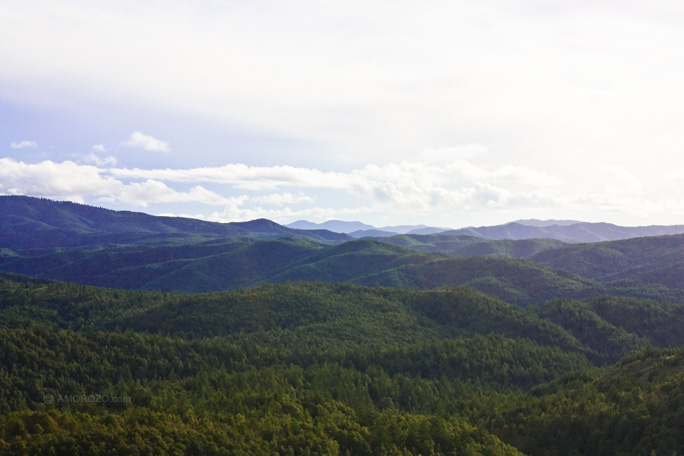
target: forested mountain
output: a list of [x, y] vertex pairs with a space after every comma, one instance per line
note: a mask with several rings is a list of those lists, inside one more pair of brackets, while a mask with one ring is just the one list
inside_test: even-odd
[[608, 281], [630, 279], [663, 285], [674, 288], [684, 288], [684, 235], [673, 235], [597, 243], [571, 245], [547, 250], [530, 257], [533, 261], [601, 281]]
[[[468, 285], [509, 302], [521, 305], [539, 305], [555, 297], [578, 298], [608, 294], [656, 299], [660, 301], [680, 301], [684, 295], [682, 249], [683, 236], [644, 238], [608, 243], [568, 245], [552, 239], [512, 240], [489, 240], [471, 236], [435, 235], [401, 235], [388, 238], [331, 243], [336, 237], [347, 236], [324, 231], [292, 230], [266, 220], [228, 224], [109, 211], [76, 204], [21, 197], [0, 197], [2, 244], [10, 247], [0, 248], [0, 270], [43, 278], [116, 288], [195, 292], [221, 291], [258, 285], [263, 282], [276, 283], [307, 281], [331, 283], [345, 282], [406, 288], [431, 288], [456, 285]], [[313, 239], [300, 233], [313, 234]]]
[[383, 238], [378, 240], [390, 244], [426, 252], [441, 253], [456, 257], [491, 256], [505, 258], [530, 258], [542, 251], [563, 247], [567, 244], [558, 240], [548, 239], [502, 240], [491, 240], [480, 237], [463, 235], [450, 235], [434, 234], [428, 235], [406, 234]]
[[439, 254], [424, 253], [371, 240], [361, 240], [332, 245], [300, 238], [257, 240], [241, 238], [229, 238], [221, 240], [207, 241], [198, 244], [110, 246], [20, 251], [0, 251], [0, 270], [51, 279], [115, 288], [194, 292], [220, 291], [257, 285], [263, 282], [278, 283], [306, 281], [332, 283], [350, 282], [363, 285], [378, 285], [405, 288], [431, 288], [456, 285], [467, 285], [518, 305], [539, 305], [554, 297], [578, 298], [610, 294], [674, 301], [684, 299], [684, 290], [629, 282], [602, 283], [560, 270], [556, 270], [527, 261], [490, 257], [455, 258]]
[[85, 246], [94, 246], [110, 243], [122, 244], [141, 243], [154, 243], [163, 244], [176, 242], [206, 240], [231, 236], [269, 238], [288, 236], [305, 237], [323, 241], [340, 242], [351, 239], [345, 235], [324, 230], [293, 230], [264, 219], [247, 222], [225, 223], [207, 222], [188, 218], [151, 216], [147, 214], [123, 211], [115, 211], [69, 202], [60, 202], [44, 199], [21, 196], [0, 196], [0, 248], [21, 249]]
[[440, 235], [401, 235], [377, 240], [386, 243], [425, 252], [442, 253], [456, 257], [469, 257], [484, 256], [504, 258], [522, 258], [558, 270], [565, 270], [577, 275], [602, 282], [624, 281], [628, 280], [680, 289], [684, 288], [684, 235], [657, 236], [591, 243], [569, 244], [550, 239], [504, 240], [491, 240], [470, 236]]
[[630, 298], [604, 297], [582, 300], [554, 299], [538, 308], [521, 308], [466, 287], [453, 287], [434, 290], [409, 290], [381, 287], [366, 288], [348, 284], [294, 284], [270, 285], [216, 294], [171, 294], [155, 292], [131, 292], [36, 280], [19, 276], [7, 275], [0, 279], [3, 324], [12, 327], [30, 323], [54, 324], [64, 329], [95, 330], [132, 329], [138, 331], [197, 337], [237, 336], [236, 340], [244, 340], [245, 334], [286, 331], [316, 336], [319, 345], [336, 344], [341, 340], [348, 344], [374, 343], [380, 340], [388, 344], [401, 344], [438, 338], [498, 333], [511, 337], [523, 336], [545, 346], [557, 346], [566, 351], [582, 353], [593, 360], [614, 361], [648, 343], [660, 347], [684, 345], [684, 309], [682, 305]]
[[507, 240], [451, 234], [407, 235], [358, 240], [328, 231], [293, 230], [266, 220], [226, 224], [114, 211], [24, 197], [0, 197], [0, 271], [0, 316], [0, 455], [76, 454], [249, 455], [259, 454], [386, 455], [472, 455], [665, 454], [684, 453], [684, 437], [680, 431], [684, 393], [684, 246], [684, 234], [571, 245], [556, 239], [515, 239], [533, 231], [565, 229], [563, 236], [626, 236], [621, 227], [545, 222], [507, 225]]
[[[683, 350], [647, 348], [682, 345], [683, 306], [622, 298], [605, 298], [580, 301], [555, 300], [539, 308], [523, 309], [470, 289], [412, 290], [317, 284], [268, 285], [247, 290], [199, 295], [123, 291], [47, 282], [17, 276], [0, 278], [0, 454], [293, 454], [367, 455], [446, 454], [629, 454], [670, 453], [684, 449], [684, 439], [679, 431], [681, 408], [676, 406], [684, 397]], [[602, 367], [622, 358], [614, 367]]]
[[125, 289], [152, 289], [168, 291], [217, 291], [258, 284], [285, 270], [293, 264], [326, 246], [322, 243], [293, 238], [256, 241], [245, 238], [225, 238], [193, 244], [169, 245], [140, 245], [95, 247], [53, 250], [49, 249], [0, 255], [0, 268], [6, 271], [21, 273], [37, 277]]

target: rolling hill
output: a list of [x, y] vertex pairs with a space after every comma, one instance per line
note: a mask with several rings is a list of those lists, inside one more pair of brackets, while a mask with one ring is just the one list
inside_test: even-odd
[[229, 238], [193, 244], [157, 246], [109, 246], [90, 248], [32, 250], [19, 254], [0, 251], [0, 270], [42, 278], [116, 288], [192, 292], [221, 291], [258, 285], [262, 283], [311, 282], [337, 283], [348, 282], [364, 285], [409, 288], [434, 288], [457, 285], [468, 285], [509, 302], [524, 306], [539, 305], [555, 297], [578, 298], [610, 294], [684, 302], [684, 290], [629, 282], [602, 283], [562, 270], [554, 269], [525, 260], [490, 257], [456, 258], [441, 254], [419, 252], [373, 240], [360, 240], [331, 245], [301, 238], [263, 239]]
[[625, 240], [570, 244], [551, 239], [491, 240], [472, 236], [439, 234], [437, 235], [404, 235], [375, 239], [382, 242], [424, 252], [442, 253], [455, 257], [475, 257], [482, 256], [502, 258], [514, 258], [527, 259], [537, 264], [547, 266], [557, 270], [563, 270], [603, 283], [632, 281], [680, 289], [684, 289], [684, 235], [675, 235], [633, 238]]
[[116, 453], [225, 455], [230, 454], [495, 454], [671, 454], [684, 448], [681, 426], [683, 348], [650, 348], [682, 345], [683, 307], [633, 299], [607, 298], [577, 301], [557, 300], [538, 308], [522, 309], [465, 287], [436, 290], [406, 290], [348, 285], [302, 284], [269, 285], [223, 293], [195, 294], [120, 291], [17, 277], [0, 277], [0, 454], [107, 454]]
[[542, 251], [559, 248], [567, 244], [560, 241], [549, 239], [497, 240], [491, 240], [480, 237], [461, 235], [447, 235], [437, 234], [427, 235], [407, 234], [397, 236], [378, 238], [382, 242], [425, 252], [441, 253], [456, 257], [490, 256], [504, 258], [530, 258]]
[[684, 286], [681, 282], [681, 244], [684, 237], [642, 238], [614, 243], [567, 245], [554, 240], [488, 240], [476, 237], [445, 235], [402, 235], [388, 238], [338, 242], [347, 236], [326, 231], [292, 230], [266, 220], [226, 224], [104, 210], [76, 204], [21, 197], [2, 197], [1, 231], [4, 248], [0, 248], [0, 270], [42, 278], [118, 288], [192, 292], [222, 291], [268, 283], [302, 282], [350, 283], [408, 288], [434, 288], [457, 285], [467, 285], [519, 305], [539, 305], [555, 297], [580, 298], [609, 294], [683, 302]]
[[562, 269], [603, 282], [622, 280], [632, 280], [663, 285], [673, 288], [684, 288], [684, 235], [673, 235], [641, 238], [609, 242], [570, 245], [542, 251], [530, 257], [532, 261], [558, 269]]

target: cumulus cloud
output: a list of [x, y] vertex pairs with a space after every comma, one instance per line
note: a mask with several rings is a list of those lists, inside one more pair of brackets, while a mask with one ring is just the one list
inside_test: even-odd
[[91, 163], [99, 167], [106, 166], [116, 166], [117, 162], [116, 158], [112, 156], [102, 157], [92, 152], [82, 157], [82, 160], [87, 163]]
[[107, 151], [104, 145], [100, 144], [97, 144], [92, 146], [92, 151], [100, 153], [104, 153]]
[[[387, 210], [410, 210], [417, 211], [469, 209], [475, 207], [499, 207], [514, 203], [521, 207], [525, 201], [540, 201], [532, 195], [541, 195], [561, 183], [554, 176], [522, 166], [500, 165], [489, 167], [478, 165], [461, 157], [482, 154], [482, 148], [473, 146], [462, 150], [440, 149], [441, 161], [428, 160], [424, 154], [416, 160], [365, 166], [348, 172], [328, 172], [315, 169], [289, 166], [255, 167], [239, 164], [232, 164], [211, 168], [177, 169], [154, 169], [150, 170], [117, 168], [111, 170], [112, 175], [122, 178], [137, 179], [153, 179], [166, 182], [226, 184], [247, 191], [265, 191], [283, 188], [314, 188], [339, 191], [372, 203]], [[253, 203], [284, 205], [299, 202], [313, 202], [307, 198], [288, 192], [254, 198]]]
[[128, 147], [139, 148], [149, 151], [164, 153], [169, 153], [171, 150], [169, 143], [145, 134], [139, 131], [137, 131], [132, 133], [129, 139], [121, 142], [121, 145]]
[[84, 196], [110, 194], [115, 193], [121, 189], [121, 182], [111, 177], [104, 177], [98, 167], [87, 165], [80, 165], [71, 161], [65, 161], [61, 163], [46, 161], [35, 164], [28, 164], [8, 158], [1, 158], [0, 163], [0, 191], [10, 194], [21, 194], [51, 197], [68, 197], [82, 202]]
[[178, 191], [159, 181], [149, 179], [143, 182], [133, 182], [127, 183], [108, 175], [106, 170], [96, 166], [79, 164], [72, 161], [65, 161], [61, 163], [46, 161], [35, 164], [28, 164], [8, 158], [1, 158], [0, 163], [0, 193], [61, 198], [66, 198], [83, 203], [85, 197], [94, 197], [103, 202], [118, 202], [145, 207], [151, 203], [196, 202], [209, 205], [227, 205], [233, 202], [235, 198], [227, 198], [197, 185], [186, 192]]
[[23, 140], [19, 142], [12, 142], [10, 146], [13, 149], [19, 149], [34, 148], [38, 146], [37, 142], [33, 140]]
[[199, 186], [194, 187], [187, 192], [179, 192], [169, 187], [162, 182], [152, 180], [148, 180], [144, 182], [135, 182], [123, 186], [120, 191], [105, 198], [99, 199], [102, 201], [116, 201], [138, 206], [147, 207], [149, 203], [177, 203], [198, 202], [209, 205], [229, 205], [234, 203], [235, 198], [226, 198]]

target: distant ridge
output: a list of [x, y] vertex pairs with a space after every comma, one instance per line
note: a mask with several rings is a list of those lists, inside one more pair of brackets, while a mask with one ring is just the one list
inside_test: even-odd
[[419, 228], [408, 231], [406, 234], [427, 235], [441, 233], [449, 230], [451, 230], [447, 228], [429, 227], [425, 227], [423, 228]]
[[680, 234], [684, 233], [684, 225], [664, 226], [625, 227], [607, 223], [592, 223], [582, 222], [566, 225], [535, 226], [516, 222], [495, 226], [459, 229], [442, 232], [441, 235], [463, 235], [474, 236], [492, 240], [518, 240], [539, 238], [544, 239], [553, 239], [568, 243], [596, 242], [621, 240], [642, 237]]
[[515, 220], [514, 223], [518, 223], [523, 225], [539, 227], [546, 227], [556, 225], [564, 226], [577, 224], [585, 222], [574, 220], [559, 220], [551, 219], [547, 220], [531, 219]]
[[70, 247], [108, 243], [121, 243], [150, 242], [154, 240], [189, 239], [199, 240], [233, 236], [263, 238], [288, 236], [305, 237], [328, 242], [340, 242], [351, 239], [346, 235], [324, 230], [298, 230], [285, 227], [269, 220], [263, 219], [246, 222], [221, 223], [178, 217], [167, 217], [127, 211], [116, 211], [75, 203], [23, 196], [0, 196], [0, 248], [18, 249], [60, 247]]
[[532, 261], [557, 269], [561, 269], [603, 282], [628, 279], [664, 285], [673, 288], [684, 288], [684, 234], [664, 236], [635, 238], [608, 242], [567, 245], [540, 252], [530, 257]]
[[379, 229], [385, 231], [393, 232], [399, 234], [432, 234], [444, 231], [450, 230], [451, 228], [438, 227], [434, 227], [425, 225], [401, 225], [397, 226], [389, 226], [378, 228]]
[[292, 229], [307, 230], [318, 230], [323, 229], [338, 233], [348, 234], [357, 231], [376, 229], [373, 226], [357, 221], [350, 222], [337, 220], [331, 220], [321, 223], [315, 223], [304, 220], [300, 220], [286, 225], [285, 226]]
[[396, 232], [392, 232], [375, 229], [369, 229], [367, 230], [360, 230], [349, 233], [350, 236], [354, 238], [375, 237], [390, 237], [398, 235]]
[[359, 221], [350, 221], [331, 220], [321, 223], [317, 223], [304, 220], [301, 220], [285, 225], [286, 227], [305, 230], [324, 229], [340, 233], [349, 234], [356, 238], [373, 236], [378, 237], [400, 234], [433, 234], [449, 230], [450, 228], [431, 227], [423, 224], [415, 225], [403, 225], [379, 227], [372, 226]]
[[[510, 302], [522, 305], [539, 304], [558, 296], [577, 298], [607, 293], [684, 303], [684, 235], [644, 237], [648, 234], [671, 234], [683, 227], [647, 227], [627, 228], [609, 224], [584, 223], [538, 227], [515, 223], [494, 227], [464, 229], [477, 235], [423, 235], [409, 234], [355, 241], [350, 235], [323, 230], [295, 230], [266, 219], [232, 223], [216, 223], [184, 218], [158, 217], [140, 213], [115, 211], [78, 204], [26, 197], [0, 196], [0, 270], [41, 278], [120, 288], [186, 292], [215, 291], [254, 286], [264, 282], [276, 283], [305, 281], [342, 282], [393, 287], [428, 288], [466, 284]], [[615, 242], [579, 243], [580, 236], [603, 239], [610, 236], [630, 236], [638, 238]], [[576, 243], [569, 245], [550, 236], [559, 236]], [[503, 240], [490, 240], [485, 237], [506, 236]]]

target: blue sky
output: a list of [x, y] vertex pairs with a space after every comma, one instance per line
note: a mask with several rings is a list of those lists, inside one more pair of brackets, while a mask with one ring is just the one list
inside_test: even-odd
[[0, 193], [66, 199], [104, 207], [230, 221], [267, 217], [283, 224], [297, 220], [360, 220], [374, 225], [423, 224], [454, 227], [495, 224], [523, 218], [561, 218], [635, 225], [684, 223], [684, 89], [684, 6], [675, 1], [537, 1], [529, 0], [431, 1], [185, 1], [0, 1]]

